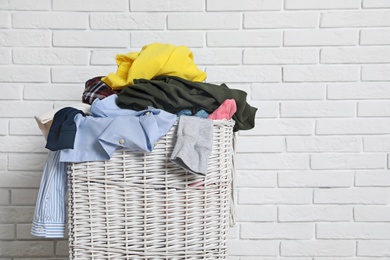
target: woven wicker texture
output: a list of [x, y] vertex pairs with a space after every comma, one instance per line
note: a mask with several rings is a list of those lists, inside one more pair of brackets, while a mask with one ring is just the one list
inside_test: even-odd
[[78, 163], [69, 164], [69, 233], [70, 259], [227, 259], [227, 234], [229, 226], [231, 196], [233, 141], [233, 121], [219, 120], [214, 122], [212, 151], [209, 160], [207, 176], [203, 177], [186, 171], [171, 162], [169, 158], [175, 144], [177, 126], [172, 127], [168, 134], [158, 142], [152, 153], [137, 153], [126, 150], [117, 150], [110, 161]]

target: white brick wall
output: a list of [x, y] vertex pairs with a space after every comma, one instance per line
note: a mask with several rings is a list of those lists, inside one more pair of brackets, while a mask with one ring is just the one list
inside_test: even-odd
[[52, 108], [80, 100], [85, 81], [92, 77], [115, 71], [115, 54], [139, 50], [143, 45], [156, 41], [188, 46], [193, 50], [196, 63], [208, 73], [207, 81], [241, 89], [248, 93], [248, 102], [259, 108], [254, 129], [240, 132], [237, 139], [237, 157], [235, 182], [236, 226], [231, 229], [229, 243], [229, 260], [337, 260], [352, 259], [361, 260], [390, 259], [390, 14], [390, 0], [206, 0], [202, 1], [180, 0], [34, 0], [2, 0], [0, 4], [0, 124], [0, 259], [66, 259], [68, 254], [67, 239], [38, 239], [29, 234], [41, 174], [46, 155], [45, 143], [33, 117]]

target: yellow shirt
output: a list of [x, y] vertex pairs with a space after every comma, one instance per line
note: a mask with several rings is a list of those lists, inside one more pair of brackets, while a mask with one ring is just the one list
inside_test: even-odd
[[143, 47], [141, 52], [132, 52], [125, 54], [120, 54], [116, 55], [116, 60], [118, 67], [117, 72], [109, 74], [101, 80], [114, 90], [120, 90], [129, 85], [133, 85], [133, 80], [141, 78], [150, 79], [160, 75], [175, 76], [183, 78], [187, 80], [203, 82], [206, 78], [206, 73], [198, 69], [194, 61], [192, 51], [185, 46], [175, 46], [171, 44], [152, 43]]

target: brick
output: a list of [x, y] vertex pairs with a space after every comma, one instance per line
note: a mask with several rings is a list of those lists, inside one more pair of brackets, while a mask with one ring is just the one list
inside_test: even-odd
[[14, 12], [12, 18], [13, 29], [14, 28], [39, 29], [89, 29], [88, 15], [84, 13], [54, 12]]
[[15, 64], [48, 65], [88, 65], [88, 58], [89, 54], [87, 50], [75, 49], [70, 50], [68, 49], [14, 49], [13, 52], [13, 60]]
[[345, 241], [341, 240], [335, 241], [320, 240], [312, 241], [306, 240], [308, 241], [281, 241], [281, 255], [284, 256], [326, 256], [330, 257], [335, 256], [354, 256], [355, 250], [355, 241]]
[[134, 0], [130, 0], [130, 11], [145, 11], [149, 12], [153, 11], [162, 12], [167, 12], [186, 11], [190, 12], [197, 11], [204, 11], [205, 7], [204, 2], [200, 1], [182, 0], [158, 1], [160, 0], [146, 0], [140, 1]]
[[311, 168], [314, 169], [384, 169], [386, 164], [386, 157], [382, 154], [361, 154], [352, 153], [348, 154], [313, 154], [311, 157]]
[[35, 171], [42, 170], [44, 167], [45, 162], [47, 156], [43, 154], [10, 154], [9, 157], [9, 169], [12, 170], [19, 170], [25, 171], [30, 170]]
[[239, 2], [232, 0], [208, 0], [207, 3], [207, 11], [252, 11], [275, 10], [281, 10], [282, 6], [282, 0], [262, 0], [260, 1], [242, 0]]
[[241, 255], [239, 256], [245, 255], [254, 256], [252, 255], [261, 256], [277, 256], [279, 251], [279, 242], [277, 241], [251, 240], [228, 240], [228, 254], [231, 255]]
[[270, 205], [278, 204], [298, 204], [296, 205], [304, 204], [308, 204], [312, 203], [312, 191], [309, 189], [298, 189], [290, 188], [292, 189], [285, 188], [281, 189], [267, 188], [242, 188], [238, 190], [238, 204], [272, 204]]
[[383, 29], [373, 29], [369, 28], [371, 29], [362, 29], [360, 35], [360, 44], [363, 45], [386, 45], [390, 44], [390, 29], [385, 28]]
[[32, 235], [31, 234], [31, 224], [17, 224], [16, 227], [16, 235], [17, 239], [30, 239], [38, 240], [36, 239], [41, 239], [43, 238], [36, 237]]
[[43, 67], [38, 67], [18, 66], [0, 66], [0, 82], [31, 82], [42, 83], [49, 82], [50, 78], [50, 75], [49, 68]]
[[54, 248], [54, 243], [51, 241], [3, 241], [0, 244], [0, 255], [5, 256], [32, 256], [30, 257], [37, 256], [49, 256], [53, 254]]
[[46, 143], [44, 138], [40, 136], [31, 136], [20, 138], [20, 136], [3, 136], [5, 137], [0, 137], [0, 150], [4, 152], [16, 152], [14, 153], [23, 152], [45, 152], [47, 151], [44, 147]]
[[[74, 67], [76, 66], [70, 67], [63, 66], [59, 67], [53, 67], [51, 75], [52, 75], [52, 82], [57, 83], [80, 83], [79, 88], [84, 90], [84, 85], [86, 81], [98, 75], [106, 75], [111, 72], [115, 72], [117, 68], [115, 67], [94, 66], [84, 67]], [[81, 98], [82, 91], [78, 93]]]
[[245, 135], [259, 135], [274, 136], [283, 135], [281, 136], [288, 135], [311, 135], [314, 130], [314, 122], [310, 120], [304, 119], [283, 119], [277, 120], [267, 119], [263, 119], [260, 121], [256, 120], [256, 127], [240, 134]]
[[8, 240], [13, 239], [15, 238], [14, 231], [14, 225], [12, 224], [0, 224], [0, 239]]
[[236, 187], [276, 187], [277, 181], [277, 172], [273, 171], [259, 171], [237, 170], [235, 176], [235, 178], [234, 183]]
[[390, 241], [358, 241], [357, 244], [357, 255], [360, 256], [383, 257], [389, 257], [390, 255]]
[[343, 206], [325, 205], [327, 206], [317, 205], [304, 206], [298, 205], [291, 206], [285, 205], [287, 206], [278, 206], [278, 220], [284, 222], [314, 222], [333, 221], [351, 221], [353, 216], [353, 212], [352, 207]]
[[319, 189], [315, 190], [314, 195], [314, 203], [319, 204], [357, 204], [378, 205], [387, 204], [389, 201], [389, 191], [384, 188], [338, 188], [336, 189]]
[[355, 66], [316, 66], [299, 66], [283, 67], [283, 81], [288, 82], [333, 82], [342, 81], [346, 82], [351, 81], [359, 81], [359, 68]]
[[314, 29], [310, 30], [293, 30], [284, 32], [284, 45], [287, 46], [345, 46], [356, 45], [359, 40], [359, 35], [358, 31], [354, 30], [323, 30]]
[[299, 172], [282, 172], [278, 173], [278, 186], [281, 187], [351, 187], [353, 184], [354, 176], [354, 172], [342, 171], [313, 171], [309, 172], [305, 171], [301, 171]]
[[358, 116], [365, 117], [386, 117], [390, 116], [390, 101], [367, 101], [363, 102], [359, 102], [358, 105]]
[[371, 119], [322, 119], [317, 121], [316, 129], [316, 133], [320, 135], [324, 134], [329, 135], [340, 134], [344, 135], [345, 134], [388, 134], [390, 131], [389, 119]]
[[8, 135], [8, 129], [9, 121], [6, 119], [0, 119], [0, 136], [3, 136]]
[[290, 152], [357, 152], [361, 151], [361, 142], [362, 144], [361, 138], [357, 137], [317, 137], [312, 136], [308, 137], [287, 137], [286, 139], [287, 151]]
[[0, 83], [0, 87], [3, 91], [2, 95], [0, 96], [0, 100], [20, 100], [22, 96], [22, 85], [17, 83]]
[[300, 118], [311, 117], [316, 117], [314, 118], [323, 117], [354, 117], [355, 113], [355, 109], [356, 105], [355, 102], [339, 102], [317, 101], [304, 101], [298, 102], [281, 102], [281, 117], [285, 118], [290, 117]]
[[81, 2], [76, 0], [53, 0], [52, 6], [53, 10], [60, 11], [86, 11], [90, 12], [97, 11], [106, 11], [104, 12], [113, 11], [117, 11], [121, 12], [129, 10], [128, 1], [120, 0], [113, 0], [109, 2], [102, 0], [86, 0]]
[[[27, 118], [22, 118], [24, 119], [11, 119], [9, 125], [9, 134], [12, 135], [19, 135], [24, 136], [29, 135], [27, 136], [33, 135], [37, 135], [42, 136], [42, 133], [37, 124], [36, 120], [32, 118], [31, 119]], [[37, 115], [41, 114], [49, 110], [47, 109], [42, 109]]]
[[278, 102], [270, 101], [251, 101], [251, 105], [259, 109], [257, 110], [256, 114], [256, 118], [274, 118], [278, 117], [279, 113], [279, 106]]
[[390, 239], [390, 224], [368, 223], [317, 223], [317, 238], [324, 239]]
[[309, 165], [309, 159], [308, 155], [304, 154], [265, 154], [267, 153], [261, 154], [257, 153], [248, 155], [247, 153], [236, 154], [236, 169], [253, 170], [274, 170], [279, 169], [288, 170], [307, 169]]
[[362, 67], [361, 78], [364, 81], [383, 81], [390, 80], [390, 72], [389, 74], [390, 69], [390, 65], [373, 65], [371, 66], [364, 66]]
[[11, 26], [11, 14], [6, 12], [1, 12], [0, 15], [0, 28], [10, 28]]
[[277, 12], [261, 13], [261, 14], [254, 12], [249, 13], [244, 13], [244, 28], [270, 28], [274, 29], [281, 28], [316, 28], [318, 24], [319, 14], [312, 12], [285, 12], [275, 13]]
[[390, 20], [388, 19], [390, 12], [388, 11], [356, 11], [352, 12], [330, 12], [322, 14], [320, 23], [320, 27], [326, 28], [330, 28], [343, 27], [341, 28], [350, 27], [371, 27], [390, 26]]
[[[10, 203], [10, 191], [7, 189], [0, 189], [0, 205], [9, 205]], [[1, 227], [0, 230], [1, 232]]]
[[[236, 206], [235, 207], [235, 217], [236, 221], [241, 222], [248, 222], [269, 221], [275, 221], [277, 216], [277, 207], [273, 206], [269, 206], [249, 205], [238, 205]], [[252, 224], [254, 223], [249, 223]]]
[[389, 2], [386, 0], [363, 0], [362, 3], [362, 7], [365, 8], [386, 8], [390, 7], [390, 2]]
[[3, 47], [49, 47], [51, 44], [51, 35], [49, 31], [37, 30], [2, 30], [0, 33], [0, 46]]
[[227, 67], [219, 66], [217, 67], [207, 67], [206, 71], [207, 75], [207, 80], [210, 82], [277, 82], [281, 80], [282, 75], [282, 71], [280, 67], [253, 66]]
[[207, 32], [206, 36], [207, 38], [207, 46], [212, 47], [276, 47], [281, 46], [282, 38], [281, 32], [275, 31], [227, 31], [221, 32], [217, 31], [215, 32]]
[[366, 47], [354, 48], [326, 48], [321, 50], [321, 63], [333, 63], [350, 64], [357, 63], [355, 64], [364, 63], [383, 63], [390, 62], [390, 48], [384, 47]]
[[386, 99], [390, 98], [390, 85], [386, 83], [382, 82], [378, 82], [374, 83], [352, 83], [336, 84], [338, 83], [328, 85], [327, 95], [329, 99]]
[[48, 0], [37, 0], [32, 2], [28, 0], [9, 0], [7, 1], [1, 1], [0, 4], [0, 10], [46, 10], [50, 10], [51, 2]]
[[147, 15], [143, 14], [108, 14], [90, 14], [90, 23], [91, 29], [100, 30], [100, 29], [135, 30], [144, 30], [142, 29], [151, 30], [163, 30], [165, 27], [165, 15], [163, 14], [151, 13]]
[[52, 84], [48, 85], [44, 84], [36, 84], [32, 85], [28, 84], [30, 85], [25, 85], [23, 96], [24, 100], [54, 100], [67, 101], [65, 100], [73, 101], [75, 100], [80, 101], [82, 94], [84, 90], [84, 84]]
[[[312, 258], [304, 257], [277, 257], [279, 258], [275, 258], [279, 260], [312, 260]], [[258, 257], [252, 257], [248, 256], [250, 257], [241, 257], [240, 260], [258, 260]], [[262, 257], [261, 260], [275, 260], [275, 259], [274, 257]], [[228, 259], [230, 260], [229, 257]]]
[[[251, 89], [251, 93], [252, 99], [257, 100], [319, 100], [324, 99], [325, 95], [325, 85], [323, 84], [292, 83], [282, 83], [284, 84], [277, 83], [269, 84], [266, 83], [262, 84], [253, 84]], [[390, 86], [389, 88], [389, 96], [390, 94]]]
[[0, 177], [2, 181], [0, 183], [0, 188], [39, 188], [42, 172], [42, 170], [38, 171], [40, 172], [28, 171], [24, 172], [20, 171], [4, 172], [0, 172]]
[[228, 239], [238, 239], [239, 237], [239, 225], [234, 225], [234, 226], [229, 228], [228, 233]]
[[340, 9], [358, 9], [360, 6], [360, 1], [358, 0], [319, 0], [314, 1], [308, 0], [285, 0], [285, 9], [290, 10], [307, 10]]
[[246, 239], [309, 239], [313, 238], [314, 230], [314, 225], [310, 223], [251, 223], [245, 224], [241, 224], [241, 238]]
[[57, 241], [56, 244], [55, 254], [59, 256], [68, 256], [69, 254], [69, 244], [68, 240], [60, 240], [62, 241]]
[[135, 31], [130, 33], [130, 39], [131, 47], [141, 47], [148, 44], [152, 42], [159, 42], [166, 43], [164, 42], [170, 43], [177, 46], [184, 45], [190, 48], [195, 47], [204, 47], [205, 40], [205, 36], [203, 32], [198, 32], [176, 31], [167, 31], [161, 32], [157, 31], [153, 32], [144, 31], [140, 32]]
[[[3, 223], [21, 223], [32, 222], [35, 208], [34, 206], [2, 206], [4, 207], [0, 207], [0, 222]], [[2, 255], [1, 252], [0, 255]]]
[[318, 56], [318, 50], [314, 49], [297, 49], [285, 48], [281, 49], [273, 48], [267, 49], [248, 49], [244, 50], [243, 64], [317, 64], [319, 60]]
[[11, 204], [15, 205], [34, 206], [35, 206], [38, 194], [38, 189], [12, 189], [11, 192]]
[[125, 47], [129, 46], [129, 38], [128, 33], [124, 32], [116, 31], [107, 31], [103, 32], [97, 31], [72, 31], [53, 31], [53, 46], [58, 47]]
[[388, 222], [390, 219], [390, 208], [388, 207], [368, 206], [358, 206], [354, 208], [354, 217], [355, 221], [362, 222]]
[[51, 109], [51, 107], [49, 103], [36, 101], [2, 101], [0, 104], [0, 110], [4, 111], [7, 110], [8, 112], [2, 117], [32, 117], [39, 114], [43, 111], [47, 111]]
[[1, 49], [0, 52], [0, 64], [11, 64], [12, 60], [11, 55], [11, 50]]
[[360, 171], [356, 172], [355, 177], [355, 185], [358, 186], [386, 186], [390, 186], [390, 171], [389, 171], [383, 170], [385, 171]]
[[197, 65], [237, 65], [241, 64], [242, 60], [242, 51], [239, 49], [211, 49], [197, 48], [193, 48], [192, 51], [194, 56], [194, 60]]
[[188, 13], [184, 14], [168, 14], [167, 25], [168, 30], [202, 30], [225, 29], [240, 29], [241, 25], [241, 14], [237, 13]]
[[[273, 152], [280, 152], [285, 151], [285, 138], [283, 137], [273, 137], [245, 136], [243, 137], [238, 137], [236, 145], [235, 151], [239, 153], [244, 152], [250, 153]], [[1, 148], [1, 143], [0, 146]], [[253, 145], [256, 144], [258, 145]]]
[[[121, 49], [113, 50], [109, 49], [111, 50], [92, 50], [91, 54], [90, 63], [92, 65], [110, 65], [115, 66], [116, 64], [115, 58], [117, 54], [127, 53], [126, 52], [126, 50]], [[99, 76], [106, 76], [104, 75], [96, 75]], [[140, 50], [135, 50], [138, 51]]]

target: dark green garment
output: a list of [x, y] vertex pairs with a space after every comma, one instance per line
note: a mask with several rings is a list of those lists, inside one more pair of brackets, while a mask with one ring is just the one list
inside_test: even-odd
[[232, 116], [236, 123], [234, 127], [234, 131], [250, 129], [254, 127], [257, 108], [250, 106], [246, 101], [247, 94], [243, 91], [229, 88], [224, 84], [218, 85], [201, 82], [193, 82], [178, 77], [166, 76], [159, 76], [152, 80], [140, 79], [134, 80], [134, 85], [125, 87], [118, 95], [118, 107], [136, 110], [143, 110], [149, 106], [167, 111], [172, 113], [176, 113], [184, 109], [188, 109], [195, 111], [203, 109], [210, 114], [215, 110], [227, 99], [235, 99], [238, 111]]

